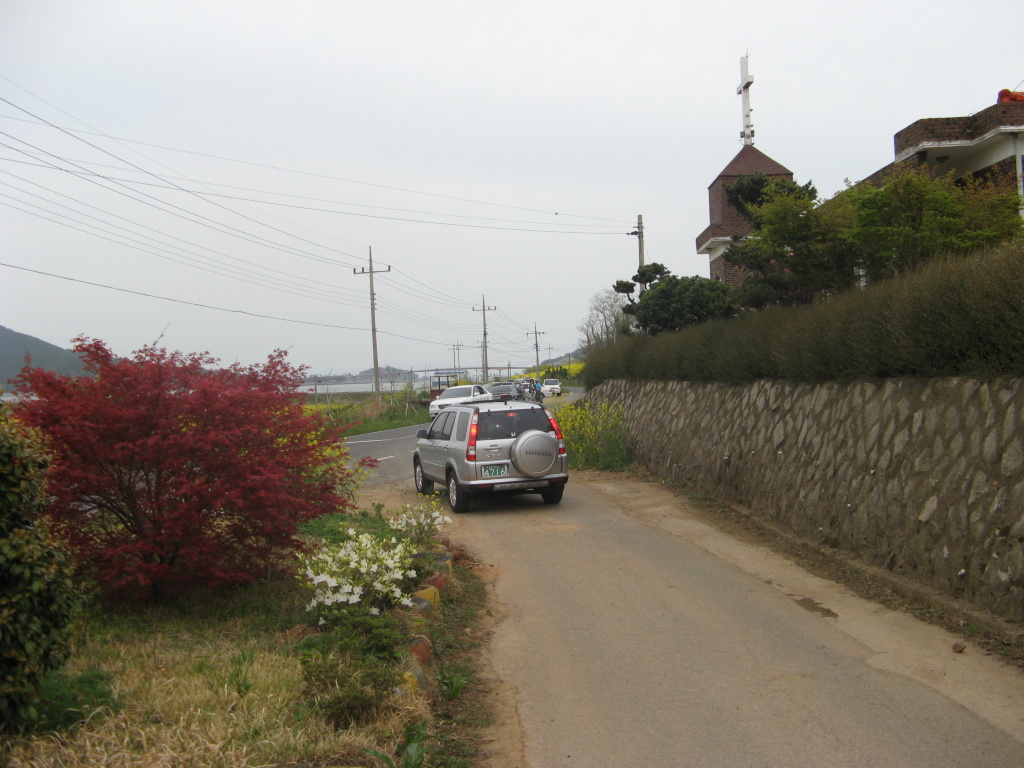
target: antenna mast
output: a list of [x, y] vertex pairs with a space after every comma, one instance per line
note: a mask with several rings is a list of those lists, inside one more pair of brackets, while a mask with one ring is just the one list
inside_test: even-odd
[[743, 126], [741, 137], [745, 145], [754, 145], [754, 132], [752, 122], [750, 102], [750, 87], [755, 79], [748, 72], [748, 56], [740, 57], [740, 65], [741, 81], [736, 92], [742, 96]]

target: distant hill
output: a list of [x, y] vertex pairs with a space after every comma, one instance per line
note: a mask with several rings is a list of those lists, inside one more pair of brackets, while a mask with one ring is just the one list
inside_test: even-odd
[[10, 390], [9, 380], [15, 377], [25, 365], [26, 355], [30, 357], [32, 366], [67, 375], [81, 374], [84, 370], [80, 359], [73, 352], [25, 334], [0, 326], [0, 388]]

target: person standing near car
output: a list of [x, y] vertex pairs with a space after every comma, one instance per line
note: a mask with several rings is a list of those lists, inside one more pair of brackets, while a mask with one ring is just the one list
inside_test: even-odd
[[536, 379], [534, 382], [535, 392], [535, 401], [542, 404], [544, 397], [542, 389], [542, 385], [540, 379]]

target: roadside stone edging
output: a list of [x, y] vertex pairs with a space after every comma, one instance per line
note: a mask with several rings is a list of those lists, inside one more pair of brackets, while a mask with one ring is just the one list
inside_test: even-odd
[[411, 596], [413, 603], [410, 625], [416, 634], [405, 649], [409, 654], [411, 661], [411, 668], [403, 674], [402, 688], [408, 693], [415, 694], [426, 691], [426, 679], [423, 668], [431, 665], [433, 644], [429, 636], [430, 625], [437, 619], [441, 610], [441, 596], [446, 593], [453, 566], [453, 556], [446, 547], [443, 551], [430, 553], [433, 557], [433, 566], [439, 569], [423, 580], [419, 588]]

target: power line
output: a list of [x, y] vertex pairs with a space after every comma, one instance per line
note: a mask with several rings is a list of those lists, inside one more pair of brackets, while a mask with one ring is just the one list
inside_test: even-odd
[[[197, 180], [182, 176], [178, 177], [167, 177], [203, 185], [316, 202], [420, 215], [505, 223], [557, 227], [576, 227], [611, 228], [612, 224], [601, 224], [557, 223], [488, 217], [400, 208], [313, 197]], [[157, 183], [112, 176], [91, 171], [82, 170], [78, 172], [67, 171], [76, 175], [86, 175], [137, 186], [146, 186], [162, 189], [184, 191], [203, 197], [211, 197], [248, 202], [297, 208], [301, 209], [358, 216], [362, 214], [278, 202], [209, 191], [189, 190], [177, 185]], [[84, 165], [126, 170], [117, 166], [64, 158], [66, 162]], [[12, 162], [43, 168], [49, 167], [40, 163], [31, 163], [13, 158], [0, 158]], [[619, 232], [594, 232], [593, 234], [619, 234]], [[447, 223], [424, 221], [420, 223]], [[398, 219], [404, 221], [420, 221], [408, 219]], [[548, 231], [544, 230], [524, 230], [529, 231]], [[592, 234], [583, 232], [578, 234]]]
[[[106, 190], [185, 220], [246, 241], [296, 256], [332, 265], [349, 267], [352, 265], [321, 257], [289, 246], [285, 246], [255, 235], [249, 236], [244, 231], [226, 224], [221, 224], [212, 219], [160, 200], [158, 198], [131, 190], [135, 194], [156, 201], [162, 205], [155, 204], [102, 184], [89, 178], [79, 177], [88, 182]], [[40, 149], [1, 131], [0, 133], [35, 149]], [[5, 146], [14, 151], [24, 153], [24, 151], [0, 142], [0, 146]], [[177, 213], [161, 206], [166, 205], [184, 213]], [[63, 161], [59, 156], [47, 152], [51, 157]], [[58, 170], [67, 170], [51, 163]], [[352, 255], [339, 251], [335, 251], [344, 255]], [[189, 216], [196, 216], [198, 220]], [[186, 217], [185, 212], [191, 215]]]
[[[251, 262], [231, 256], [222, 252], [194, 243], [178, 238], [167, 232], [163, 232], [153, 227], [148, 226], [135, 222], [131, 222], [131, 220], [108, 211], [104, 211], [97, 207], [85, 202], [64, 194], [60, 193], [56, 190], [39, 183], [11, 173], [8, 171], [0, 171], [0, 172], [12, 177], [26, 182], [45, 190], [49, 193], [74, 202], [96, 211], [102, 212], [106, 215], [111, 216], [122, 221], [134, 223], [135, 225], [160, 234], [165, 237], [170, 238], [179, 242], [194, 246], [217, 254], [229, 259], [236, 261], [240, 261], [245, 264], [251, 264]], [[397, 283], [391, 284], [399, 291], [423, 298], [430, 298], [430, 295], [418, 290], [404, 287]], [[275, 269], [268, 267], [258, 267], [258, 268], [277, 273], [286, 275], [307, 282], [313, 282], [305, 278], [301, 278], [301, 276], [292, 274], [279, 269]], [[469, 302], [456, 300], [454, 297], [449, 297], [428, 287], [428, 289], [441, 296], [445, 296], [445, 298], [452, 298], [452, 302], [445, 302], [452, 306], [470, 306]], [[18, 189], [25, 194], [42, 199], [25, 189]], [[58, 205], [63, 208], [67, 208], [69, 210], [73, 210], [65, 206], [51, 201], [47, 201], [54, 205]], [[89, 216], [80, 212], [75, 212], [79, 215], [83, 215], [98, 221], [95, 217]], [[340, 291], [347, 293], [356, 293], [347, 289], [337, 289]], [[201, 258], [205, 258], [212, 261], [216, 262], [216, 260], [201, 256], [198, 254], [194, 254]], [[415, 275], [405, 275], [412, 279], [416, 280]], [[150, 251], [143, 251], [143, 252], [153, 255], [157, 255], [159, 254], [154, 254]], [[85, 232], [94, 236], [95, 232]], [[68, 225], [62, 222], [53, 222], [59, 224]], [[23, 211], [27, 213], [33, 213], [30, 211]], [[18, 188], [12, 185], [8, 185], [14, 188]], [[51, 222], [52, 220], [42, 216]], [[403, 272], [399, 272], [402, 274], [407, 274]], [[52, 167], [52, 163], [48, 165]], [[71, 228], [77, 228], [76, 226]], [[122, 226], [117, 228], [123, 228]]]
[[[533, 233], [568, 235], [614, 235], [629, 234], [618, 231], [603, 232], [589, 231], [546, 229], [440, 221], [339, 210], [314, 206], [206, 192], [188, 189], [177, 184], [169, 183], [161, 185], [121, 179], [112, 176], [90, 172], [83, 168], [76, 161], [46, 153], [78, 168], [79, 172], [51, 165], [53, 169], [74, 175], [89, 181], [89, 177], [100, 179], [131, 189], [137, 193], [155, 200], [156, 198], [134, 189], [132, 185], [144, 185], [166, 190], [182, 192], [236, 215], [290, 237], [321, 247], [326, 247], [303, 238], [244, 214], [208, 199], [213, 196], [242, 202], [281, 207], [289, 209], [380, 220], [464, 228]], [[471, 217], [454, 214], [441, 214], [418, 212], [422, 215], [443, 216], [489, 220], [482, 217]], [[402, 210], [350, 203], [337, 203], [341, 205], [351, 205], [363, 207], [380, 208], [384, 210]], [[30, 146], [33, 145], [1, 131], [0, 134]], [[166, 179], [150, 172], [140, 169], [140, 171], [163, 181]], [[563, 226], [561, 225], [545, 225], [538, 222], [538, 226]], [[15, 151], [20, 151], [8, 145], [3, 145]], [[177, 208], [173, 204], [161, 201], [165, 204]], [[348, 252], [335, 251], [351, 256]]]
[[[61, 132], [73, 139], [80, 142], [85, 145], [114, 159], [128, 167], [121, 170], [125, 172], [121, 175], [130, 175], [134, 173], [144, 174], [162, 183], [156, 184], [139, 180], [123, 182], [115, 177], [93, 173], [92, 170], [60, 156], [42, 149], [9, 134], [2, 134], [8, 136], [19, 144], [32, 149], [41, 154], [52, 158], [58, 162], [44, 161], [46, 165], [39, 166], [38, 157], [33, 154], [33, 152], [13, 146], [7, 145], [11, 150], [32, 159], [33, 163], [30, 164], [61, 171], [68, 174], [82, 179], [88, 182], [92, 183], [108, 192], [123, 196], [128, 198], [134, 202], [153, 207], [161, 212], [182, 218], [193, 224], [208, 227], [222, 234], [238, 237], [249, 242], [255, 243], [265, 247], [274, 248], [290, 255], [303, 257], [311, 259], [315, 261], [338, 266], [351, 266], [351, 264], [347, 264], [338, 260], [326, 258], [318, 254], [311, 253], [292, 246], [285, 245], [254, 234], [231, 226], [223, 221], [219, 221], [200, 214], [192, 210], [189, 210], [152, 196], [131, 187], [130, 185], [138, 185], [143, 184], [147, 186], [155, 186], [164, 189], [176, 190], [190, 195], [225, 211], [240, 216], [248, 221], [262, 225], [281, 233], [290, 238], [294, 238], [303, 242], [311, 244], [317, 248], [321, 248], [350, 257], [354, 259], [358, 258], [352, 254], [326, 246], [314, 241], [299, 237], [290, 232], [280, 228], [271, 226], [260, 220], [243, 214], [233, 209], [217, 203], [208, 199], [210, 197], [220, 197], [226, 199], [237, 200], [241, 202], [251, 202], [256, 204], [275, 205], [287, 205], [288, 207], [301, 208], [309, 210], [326, 210], [317, 208], [313, 206], [302, 206], [283, 204], [276, 201], [248, 198], [238, 196], [224, 195], [214, 192], [205, 192], [188, 188], [177, 183], [172, 179], [177, 178], [186, 178], [174, 172], [170, 175], [162, 175], [154, 173], [139, 165], [130, 162], [116, 154], [107, 150], [93, 142], [87, 141], [76, 134], [88, 134], [89, 132], [62, 128], [54, 123], [44, 119], [21, 107], [9, 100], [0, 97], [0, 101], [5, 103], [25, 114], [35, 118], [34, 121], [11, 117], [11, 119], [23, 122], [35, 122], [35, 124], [48, 126], [50, 128]], [[120, 239], [112, 239], [108, 236], [103, 238], [119, 244], [123, 246], [127, 246], [148, 254], [167, 259], [172, 261], [215, 274], [274, 289], [289, 293], [296, 293], [296, 291], [288, 290], [282, 286], [289, 285], [289, 280], [282, 281], [272, 276], [264, 275], [252, 270], [263, 270], [290, 277], [303, 282], [315, 282], [306, 278], [286, 272], [258, 266], [242, 259], [238, 259], [229, 255], [195, 243], [189, 243], [189, 241], [178, 238], [165, 232], [146, 227], [138, 222], [131, 222], [133, 226], [146, 228], [162, 237], [167, 237], [222, 256], [239, 262], [247, 267], [236, 267], [220, 262], [205, 255], [196, 253], [191, 253], [196, 259], [201, 259], [216, 266], [212, 269], [207, 269], [192, 263], [195, 259], [190, 259], [186, 254], [190, 253], [188, 250], [169, 243], [164, 243], [160, 246], [160, 241], [144, 235], [138, 235], [152, 241], [158, 245], [147, 245], [148, 248], [152, 248], [164, 251], [164, 254], [172, 253], [176, 258], [159, 253], [155, 253], [151, 250], [140, 246], [139, 241], [132, 240], [119, 233], [113, 233], [108, 230], [104, 230], [93, 225], [81, 222], [74, 219], [70, 219], [81, 226], [99, 230]], [[286, 172], [326, 178], [352, 183], [365, 184], [369, 186], [377, 186], [382, 188], [449, 199], [478, 204], [495, 206], [504, 208], [528, 211], [535, 213], [558, 216], [562, 218], [580, 218], [626, 224], [629, 222], [618, 222], [617, 220], [594, 217], [584, 216], [567, 215], [535, 208], [528, 208], [520, 206], [508, 206], [480, 200], [474, 200], [467, 198], [460, 198], [443, 195], [437, 195], [432, 193], [374, 184], [336, 177], [323, 174], [306, 173], [290, 169], [256, 163], [249, 163], [250, 165], [266, 167]], [[473, 306], [465, 301], [449, 295], [436, 288], [431, 288], [410, 274], [405, 276], [420, 283], [418, 288], [412, 288], [406, 285], [401, 285], [399, 282], [389, 283], [397, 290], [408, 295], [418, 298], [437, 301], [432, 297], [435, 295], [446, 297], [452, 303], [448, 306]], [[404, 212], [409, 212], [429, 216], [446, 217], [481, 220], [486, 221], [497, 221], [507, 223], [533, 223], [531, 222], [522, 222], [517, 220], [487, 219], [480, 217], [465, 216], [458, 214], [451, 214], [415, 211], [410, 211], [406, 209], [391, 208], [383, 206], [365, 206], [359, 203], [336, 203], [340, 205], [349, 205], [363, 207], [376, 208], [380, 210]], [[318, 288], [304, 286], [296, 284], [292, 284], [296, 289], [307, 292], [295, 295], [303, 295], [323, 301], [334, 301], [334, 303], [344, 303], [346, 302], [324, 297], [331, 295], [331, 292]], [[418, 322], [424, 326], [429, 326], [436, 323], [442, 322], [423, 314], [422, 318], [429, 318], [427, 321], [420, 318], [410, 319], [408, 310], [402, 307], [391, 310], [389, 314], [400, 319], [412, 322]], [[511, 231], [529, 231], [559, 234], [570, 234], [560, 229], [539, 229], [535, 230], [518, 227], [482, 227], [484, 228], [510, 230]], [[261, 191], [260, 194], [275, 195], [279, 195], [283, 197], [295, 198], [309, 200], [319, 200], [319, 198], [313, 198], [296, 195], [282, 195], [279, 193], [268, 191]], [[88, 177], [95, 177], [101, 179], [117, 186], [121, 187], [131, 193], [130, 195], [113, 187], [93, 181]], [[380, 218], [415, 222], [419, 220], [400, 217], [378, 216], [372, 218]], [[467, 225], [454, 222], [434, 222], [426, 221], [420, 223], [428, 223], [441, 224], [455, 226], [476, 226], [474, 225]], [[103, 221], [80, 211], [74, 211], [75, 216], [86, 217], [98, 221]], [[87, 231], [83, 230], [78, 227], [70, 227], [96, 237], [103, 237], [95, 232]], [[94, 134], [105, 139], [115, 141], [120, 141], [100, 132]], [[577, 234], [619, 234], [615, 232], [580, 232]], [[81, 205], [85, 205], [97, 211], [101, 211], [101, 209], [78, 200], [74, 201]], [[131, 221], [123, 217], [119, 217], [112, 213], [104, 211], [102, 213], [107, 216], [114, 216], [126, 222]], [[347, 215], [363, 215], [346, 211], [330, 211], [335, 213]], [[68, 210], [74, 210], [48, 199], [47, 203], [51, 205], [57, 205]], [[228, 272], [234, 272], [254, 278], [252, 279], [244, 279]], [[104, 222], [107, 226], [111, 226], [128, 232], [132, 231], [119, 226]], [[39, 214], [19, 208], [14, 208], [30, 215], [40, 216]], [[219, 159], [231, 162], [245, 163], [246, 162], [223, 157]], [[560, 224], [548, 224], [547, 227], [557, 227], [572, 226], [571, 224], [566, 225]], [[598, 225], [580, 224], [579, 227], [589, 227], [606, 226], [604, 225]], [[224, 187], [235, 189], [245, 189], [247, 188], [232, 187], [229, 185], [217, 185]], [[395, 334], [389, 333], [385, 335], [395, 336], [401, 338], [412, 338]], [[191, 179], [187, 179], [194, 184], [205, 184], [205, 182], [199, 182]], [[143, 142], [132, 142], [129, 140], [124, 140], [130, 143], [141, 145], [145, 145]], [[60, 216], [63, 218], [69, 218], [60, 214], [49, 212], [55, 216]], [[148, 202], [141, 198], [147, 198], [158, 204]], [[64, 226], [70, 226], [67, 224], [59, 221], [53, 223], [58, 223]], [[63, 167], [57, 163], [62, 163], [73, 167]], [[137, 245], [130, 245], [122, 240], [127, 240]], [[174, 151], [182, 151], [167, 147], [162, 148]], [[146, 158], [151, 162], [160, 164], [151, 158]], [[23, 190], [18, 190], [25, 194], [33, 194]], [[53, 194], [62, 194], [51, 190], [47, 190]], [[321, 294], [323, 296], [311, 295], [314, 292]], [[171, 248], [175, 251], [166, 251], [165, 248]], [[92, 167], [102, 164], [88, 164]], [[128, 147], [124, 147], [130, 151], [135, 151]], [[190, 154], [201, 155], [201, 153], [187, 153]], [[333, 294], [340, 298], [340, 293]], [[398, 270], [394, 270], [401, 274], [406, 275]], [[500, 322], [495, 324], [504, 327]], [[183, 212], [175, 214], [175, 210]], [[49, 221], [54, 220], [43, 216]], [[346, 289], [336, 289], [340, 292]], [[74, 200], [65, 195], [61, 196]], [[30, 203], [23, 204], [36, 206]], [[219, 156], [207, 155], [211, 157], [217, 157]], [[254, 282], [254, 280], [258, 280], [263, 282]], [[9, 78], [3, 78], [11, 82]], [[513, 323], [517, 322], [509, 318]], [[158, 145], [147, 145], [148, 146], [160, 146]], [[221, 308], [214, 307], [216, 310]], [[182, 262], [180, 259], [186, 259]], [[78, 168], [77, 172], [74, 168]], [[44, 189], [41, 185], [37, 185]], [[40, 198], [36, 194], [35, 197]]]
[[415, 276], [398, 269], [394, 269], [395, 272], [408, 278], [414, 280], [422, 287], [435, 294], [459, 303], [462, 307], [469, 306], [473, 306], [473, 304], [457, 298], [443, 292], [431, 286], [424, 281]]
[[[204, 200], [201, 196], [167, 180], [160, 176], [130, 162], [102, 148], [75, 135], [71, 132], [53, 124], [6, 99], [0, 96], [0, 100], [53, 128], [121, 162], [143, 173], [170, 184], [181, 191], [192, 195], [205, 202], [242, 218], [303, 242], [305, 242], [330, 250], [335, 250], [312, 242], [249, 216], [243, 214], [227, 207], [208, 200]], [[5, 135], [28, 146], [32, 145], [8, 134], [0, 132]], [[73, 165], [81, 170], [85, 171], [86, 169], [76, 165], [72, 162], [59, 157], [64, 162]], [[166, 202], [165, 204], [170, 206], [179, 210], [185, 210]], [[226, 224], [222, 225], [236, 231], [241, 231]], [[157, 199], [136, 191], [136, 194], [141, 194], [152, 199]], [[39, 150], [52, 157], [56, 157], [51, 153]], [[207, 220], [211, 220], [198, 214], [192, 214]], [[351, 254], [335, 251], [344, 255], [351, 256]], [[264, 238], [258, 238], [262, 240], [267, 240]], [[40, 149], [33, 146], [33, 149]], [[115, 181], [114, 184], [120, 184]]]
[[[293, 295], [345, 304], [345, 302], [323, 298], [309, 292], [313, 289], [298, 286], [303, 292], [294, 291], [281, 286], [285, 283], [276, 284], [256, 281], [266, 279], [259, 275], [251, 275], [255, 280], [241, 277], [225, 272], [191, 263], [195, 259], [190, 259], [186, 256], [169, 252], [157, 245], [152, 245], [140, 242], [121, 234], [108, 232], [94, 225], [78, 222], [81, 226], [75, 226], [32, 211], [26, 210], [10, 203], [0, 201], [0, 205], [32, 215], [62, 226], [120, 245], [128, 247], [160, 258], [207, 272], [254, 285], [257, 285]], [[88, 227], [112, 235], [108, 237], [81, 228]], [[71, 218], [58, 213], [47, 211], [51, 215], [63, 218]], [[40, 207], [24, 201], [17, 201], [23, 205], [29, 205], [33, 207]], [[233, 267], [221, 265], [224, 269], [240, 271]], [[0, 197], [10, 197], [1, 194]], [[157, 250], [149, 250], [150, 247]], [[349, 306], [358, 306], [353, 304]]]
[[[196, 260], [184, 255], [178, 258], [156, 245], [145, 244], [121, 234], [108, 231], [87, 223], [80, 222], [58, 213], [47, 211], [50, 217], [6, 203], [0, 202], [4, 206], [98, 238], [137, 250], [144, 253], [207, 272], [254, 285], [265, 287], [281, 292], [354, 307], [365, 307], [365, 302], [346, 300], [342, 294], [357, 294], [354, 290], [339, 288], [334, 289], [335, 293], [279, 280], [275, 283], [268, 282], [268, 278], [257, 273], [239, 269], [202, 255], [193, 253], [192, 255], [210, 262], [220, 268], [209, 268], [196, 264]], [[409, 312], [404, 305], [396, 305], [396, 309], [382, 309], [380, 313], [408, 322], [446, 332], [468, 332], [472, 327], [468, 324], [446, 323], [423, 313]], [[304, 281], [313, 282], [305, 278], [275, 270], [269, 270]], [[74, 222], [78, 226], [54, 219], [50, 216], [57, 216]], [[102, 221], [90, 215], [74, 211], [78, 215], [98, 221]], [[167, 234], [143, 225], [136, 225], [160, 234]], [[247, 279], [231, 273], [250, 275], [256, 279]], [[108, 223], [107, 225], [129, 232], [127, 228]], [[93, 206], [78, 200], [74, 201], [96, 210], [100, 210]], [[57, 205], [68, 210], [72, 209], [59, 203], [46, 201], [53, 205]], [[189, 250], [173, 246], [178, 251], [188, 255]], [[38, 198], [39, 196], [25, 190], [17, 190]], [[156, 243], [161, 242], [141, 234], [141, 236]], [[168, 234], [173, 239], [187, 243], [189, 242]], [[20, 200], [22, 205], [31, 205], [36, 208], [40, 207]], [[68, 199], [75, 200], [58, 192], [53, 192]], [[124, 222], [128, 220], [110, 213]], [[284, 286], [292, 286], [299, 290], [292, 290]], [[385, 305], [390, 306], [391, 302], [384, 300]], [[14, 189], [19, 189], [13, 185], [5, 184]], [[96, 232], [106, 232], [108, 237]], [[220, 254], [230, 258], [235, 258], [225, 254]], [[150, 248], [164, 252], [156, 252]], [[397, 290], [405, 290], [398, 286]], [[81, 227], [90, 227], [88, 230]]]
[[[67, 195], [6, 171], [0, 170], [0, 173], [10, 176], [71, 201], [114, 218], [131, 224], [135, 226], [185, 244], [208, 251], [223, 257], [258, 269], [307, 282], [315, 282], [319, 285], [319, 281], [315, 281], [290, 273], [268, 267], [259, 267], [245, 260], [187, 240], [134, 221], [102, 209]], [[6, 182], [0, 182], [3, 185], [46, 202], [72, 212], [77, 215], [103, 223], [104, 225], [124, 230], [153, 241], [187, 253], [191, 253], [198, 258], [220, 264], [222, 263], [208, 256], [191, 252], [179, 246], [170, 245], [145, 235], [140, 234], [129, 229], [103, 220], [89, 214], [75, 210], [71, 207], [46, 198]], [[356, 292], [350, 289], [336, 288], [337, 291], [355, 294]], [[23, 204], [33, 205], [24, 201], [18, 201]], [[50, 211], [46, 211], [55, 215], [64, 216]], [[322, 292], [320, 288], [306, 290], [317, 290]]]
[[[250, 312], [243, 310], [232, 309], [167, 297], [69, 277], [46, 272], [16, 265], [0, 262], [1, 266], [72, 282], [165, 301], [212, 310], [283, 322], [329, 328], [365, 332], [371, 329], [332, 324], [320, 323], [273, 316]], [[446, 347], [445, 343], [411, 337], [379, 330], [380, 334], [413, 341]]]
[[[11, 116], [2, 116], [8, 119], [51, 126], [69, 134], [82, 133], [101, 137], [113, 141], [151, 147], [186, 154], [276, 170], [294, 174], [327, 179], [388, 190], [482, 205], [541, 214], [608, 222], [627, 225], [632, 223], [628, 221], [593, 216], [563, 213], [544, 209], [512, 205], [410, 189], [322, 174], [232, 158], [206, 153], [202, 153], [128, 139], [113, 137], [95, 129], [88, 131], [59, 127], [20, 108], [8, 101], [12, 106], [34, 117], [35, 121]], [[0, 78], [7, 81], [51, 107], [84, 125], [88, 124], [49, 102], [1, 74]]]

